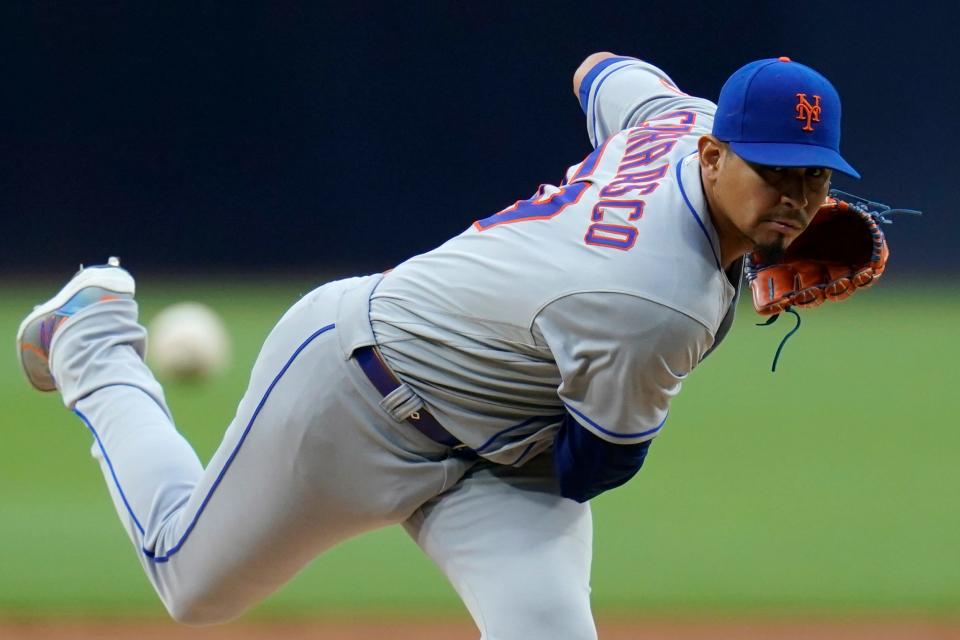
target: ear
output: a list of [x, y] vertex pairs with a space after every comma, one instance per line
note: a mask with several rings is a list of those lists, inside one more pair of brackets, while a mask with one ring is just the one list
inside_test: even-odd
[[712, 135], [704, 135], [698, 140], [699, 160], [702, 175], [704, 180], [712, 183], [716, 181], [726, 149], [726, 145]]

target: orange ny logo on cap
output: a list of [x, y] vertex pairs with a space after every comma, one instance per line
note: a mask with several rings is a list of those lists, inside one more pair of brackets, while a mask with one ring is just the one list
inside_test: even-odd
[[802, 128], [803, 131], [813, 131], [812, 122], [820, 122], [821, 105], [820, 104], [821, 99], [819, 95], [814, 95], [814, 103], [812, 104], [808, 101], [805, 93], [797, 93], [798, 102], [795, 108], [797, 114], [795, 119], [805, 121], [805, 125]]

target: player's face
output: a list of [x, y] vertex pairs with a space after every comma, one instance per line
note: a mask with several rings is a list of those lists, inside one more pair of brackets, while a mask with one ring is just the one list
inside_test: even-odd
[[710, 203], [721, 238], [721, 245], [727, 247], [728, 259], [755, 248], [770, 258], [776, 258], [807, 226], [825, 199], [829, 189], [831, 170], [818, 167], [776, 167], [749, 163], [736, 154], [726, 145], [721, 145], [713, 177], [714, 181]]

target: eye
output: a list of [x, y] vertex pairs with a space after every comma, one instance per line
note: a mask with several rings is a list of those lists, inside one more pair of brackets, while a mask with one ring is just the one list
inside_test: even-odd
[[806, 178], [813, 187], [820, 188], [821, 186], [829, 183], [832, 173], [829, 169], [821, 167], [811, 167], [806, 170]]

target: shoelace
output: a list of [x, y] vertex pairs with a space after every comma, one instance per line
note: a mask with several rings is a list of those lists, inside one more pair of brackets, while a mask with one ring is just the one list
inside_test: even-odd
[[[771, 372], [775, 372], [779, 358], [783, 348], [790, 337], [797, 332], [801, 324], [801, 319], [799, 313], [791, 307], [786, 307], [785, 312], [792, 314], [796, 320], [796, 324], [782, 339], [776, 351], [771, 368]], [[764, 323], [757, 323], [756, 326], [769, 326], [776, 322], [780, 316], [779, 313], [772, 316]]]

